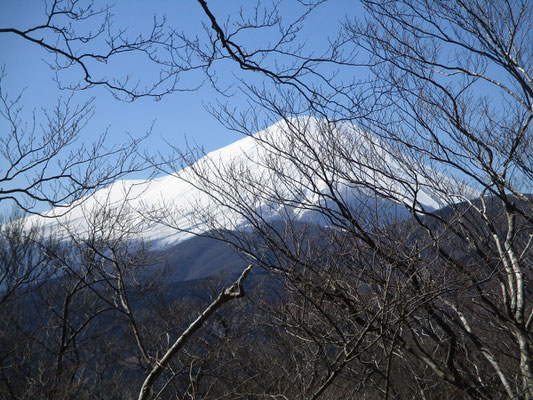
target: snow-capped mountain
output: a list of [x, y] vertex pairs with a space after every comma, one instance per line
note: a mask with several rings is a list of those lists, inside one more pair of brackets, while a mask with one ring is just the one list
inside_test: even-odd
[[[127, 232], [132, 239], [140, 237], [159, 246], [164, 246], [184, 240], [194, 234], [214, 228], [229, 229], [247, 228], [247, 213], [266, 220], [286, 219], [307, 221], [320, 224], [329, 223], [320, 211], [326, 207], [335, 207], [335, 200], [360, 208], [376, 191], [386, 199], [394, 198], [397, 202], [383, 201], [401, 208], [400, 203], [422, 209], [438, 209], [451, 200], [443, 197], [443, 192], [433, 189], [435, 180], [450, 187], [447, 193], [460, 193], [460, 184], [424, 166], [424, 174], [420, 162], [398, 154], [375, 138], [346, 123], [334, 126], [322, 120], [302, 117], [279, 122], [266, 129], [205, 155], [190, 165], [172, 174], [147, 181], [135, 180], [121, 180], [74, 205], [66, 216], [53, 219], [34, 216], [29, 221], [40, 223], [49, 231], [59, 235], [67, 230], [80, 234], [96, 230], [111, 235]], [[54, 216], [57, 210], [51, 209], [46, 216]]]

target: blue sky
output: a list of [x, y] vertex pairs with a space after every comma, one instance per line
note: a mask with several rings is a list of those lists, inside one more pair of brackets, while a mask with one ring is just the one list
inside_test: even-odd
[[[94, 97], [95, 115], [80, 136], [80, 141], [88, 143], [108, 127], [110, 144], [124, 142], [128, 134], [134, 137], [142, 136], [154, 124], [152, 134], [144, 144], [145, 148], [152, 152], [169, 150], [166, 141], [184, 149], [187, 140], [204, 147], [206, 151], [217, 149], [240, 138], [239, 134], [227, 131], [218, 121], [205, 110], [205, 105], [212, 104], [219, 100], [244, 111], [248, 107], [244, 96], [236, 90], [230, 91], [231, 97], [223, 98], [207, 83], [197, 91], [173, 93], [164, 97], [159, 102], [149, 98], [142, 98], [130, 103], [117, 101], [105, 90], [98, 88], [74, 93], [72, 101], [80, 104]], [[35, 109], [37, 122], [42, 119], [42, 110], [52, 108], [59, 99], [69, 97], [70, 91], [59, 90], [53, 79], [54, 73], [46, 63], [52, 56], [35, 44], [26, 41], [12, 34], [4, 33], [0, 35], [0, 66], [4, 67], [5, 77], [2, 83], [2, 91], [13, 97], [23, 90], [24, 118], [30, 122]], [[160, 17], [166, 15], [168, 25], [193, 36], [198, 35], [202, 39], [203, 31], [200, 25], [207, 20], [196, 0], [166, 0], [154, 2], [136, 0], [132, 1], [117, 1], [112, 9], [114, 28], [126, 27], [130, 35], [150, 29], [155, 14]], [[318, 50], [326, 45], [328, 36], [334, 36], [338, 27], [338, 23], [344, 16], [358, 11], [356, 1], [335, 0], [321, 7], [306, 25], [305, 36], [309, 48]], [[3, 0], [0, 6], [0, 28], [12, 27], [23, 29], [43, 23], [45, 3], [41, 0]], [[103, 66], [107, 75], [131, 74], [142, 79], [149, 77], [154, 71], [136, 59], [124, 59], [119, 63]], [[259, 82], [259, 77], [254, 73], [242, 73], [233, 63], [225, 62], [216, 66], [217, 75], [223, 85], [230, 85], [237, 75], [251, 82]], [[235, 15], [242, 4], [248, 7], [256, 2], [225, 1], [221, 2], [210, 1], [209, 5], [219, 20]], [[302, 10], [296, 0], [282, 2], [284, 15], [289, 20]], [[183, 76], [183, 85], [195, 86], [204, 76], [194, 73]], [[4, 212], [13, 206], [5, 201], [0, 206], [0, 211]], [[0, 128], [5, 136], [7, 127], [5, 121], [1, 119]], [[268, 37], [258, 35], [251, 40], [268, 41]], [[74, 69], [68, 73], [77, 74], [79, 70]], [[64, 75], [65, 82], [70, 78]]]

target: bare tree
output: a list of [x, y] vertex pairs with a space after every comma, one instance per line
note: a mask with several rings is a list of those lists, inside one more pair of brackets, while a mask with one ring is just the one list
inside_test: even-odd
[[65, 234], [46, 239], [45, 233], [36, 229], [28, 230], [20, 218], [4, 226], [0, 238], [2, 261], [2, 292], [0, 328], [0, 346], [2, 350], [0, 361], [0, 395], [21, 399], [32, 398], [65, 399], [74, 396], [112, 398], [156, 398], [168, 392], [183, 393], [189, 392], [189, 366], [193, 363], [205, 364], [212, 358], [210, 349], [214, 344], [206, 327], [211, 327], [214, 315], [219, 321], [229, 318], [221, 313], [223, 304], [244, 296], [243, 282], [252, 267], [247, 268], [236, 281], [226, 289], [218, 287], [219, 295], [209, 301], [196, 302], [180, 297], [164, 279], [164, 271], [159, 255], [137, 238], [142, 226], [134, 223], [133, 213], [125, 201], [118, 206], [100, 205], [98, 212], [92, 210], [86, 214], [87, 231], [79, 232], [67, 224], [63, 226]]
[[[250, 160], [261, 165], [248, 170], [249, 160], [225, 166], [207, 158], [191, 165], [185, 178], [211, 197], [226, 212], [224, 220], [209, 220], [219, 237], [228, 241], [267, 269], [282, 275], [297, 288], [313, 276], [300, 295], [325, 316], [324, 326], [336, 329], [335, 307], [344, 308], [351, 321], [339, 331], [344, 334], [355, 327], [374, 341], [384, 356], [376, 365], [383, 379], [375, 384], [385, 398], [409, 395], [397, 372], [407, 373], [412, 395], [428, 398], [436, 387], [448, 392], [451, 396], [477, 398], [532, 398], [532, 355], [531, 250], [532, 226], [531, 135], [532, 105], [531, 3], [523, 1], [491, 2], [363, 1], [366, 13], [361, 20], [347, 18], [325, 59], [294, 55], [302, 64], [316, 62], [316, 78], [310, 92], [298, 77], [309, 72], [303, 67], [289, 77], [263, 64], [247, 64], [247, 54], [236, 40], [227, 41], [239, 20], [220, 25], [205, 2], [200, 2], [213, 25], [215, 46], [221, 53], [277, 82], [277, 91], [245, 86], [257, 108], [238, 115], [231, 109], [213, 110], [226, 126], [253, 138], [263, 156]], [[349, 263], [331, 255], [325, 260], [308, 250], [317, 244], [310, 227], [298, 227], [297, 216], [307, 212], [319, 216], [309, 221], [325, 222], [328, 228], [319, 240], [330, 238]], [[244, 218], [249, 233], [231, 233], [226, 230], [234, 215]], [[349, 71], [360, 71], [364, 64], [366, 77], [351, 86]], [[339, 280], [328, 277], [327, 259], [340, 270]], [[368, 316], [359, 318], [360, 304], [376, 302]], [[265, 134], [254, 133], [279, 118], [285, 121]], [[322, 383], [342, 379], [334, 366]], [[405, 222], [391, 220], [391, 215], [404, 218], [406, 211], [412, 218]], [[274, 209], [284, 222], [278, 223], [270, 217]], [[325, 76], [333, 76], [329, 84], [320, 84]], [[304, 322], [308, 330], [316, 318]], [[348, 240], [351, 248], [338, 245]], [[322, 336], [320, 343], [332, 343]], [[326, 298], [334, 308], [325, 307]]]
[[24, 121], [23, 117], [22, 94], [12, 99], [0, 89], [1, 114], [8, 124], [9, 131], [0, 139], [0, 153], [5, 165], [0, 172], [0, 200], [12, 199], [21, 210], [32, 213], [37, 211], [42, 213], [43, 207], [58, 207], [58, 215], [62, 213], [59, 210], [97, 190], [110, 184], [128, 173], [144, 169], [143, 163], [135, 159], [139, 145], [146, 136], [131, 138], [123, 145], [110, 147], [106, 146], [107, 131], [100, 135], [96, 141], [90, 144], [78, 144], [80, 134], [94, 113], [92, 101], [79, 105], [74, 105], [71, 97], [65, 101], [59, 100], [55, 108], [49, 111], [43, 111], [44, 123], [39, 122], [40, 117], [35, 116], [31, 122]]
[[[134, 138], [128, 137], [122, 146], [107, 147], [107, 131], [97, 136], [93, 143], [77, 143], [81, 132], [94, 114], [93, 99], [77, 105], [75, 92], [104, 87], [117, 100], [130, 101], [143, 97], [160, 98], [173, 92], [196, 90], [206, 80], [201, 77], [193, 83], [190, 78], [185, 81], [191, 86], [182, 86], [182, 75], [205, 67], [205, 62], [193, 57], [193, 53], [185, 50], [176, 31], [167, 26], [164, 15], [160, 18], [154, 17], [151, 30], [132, 35], [126, 27], [117, 27], [113, 19], [111, 6], [90, 1], [53, 0], [44, 2], [41, 22], [29, 27], [9, 26], [0, 28], [0, 36], [5, 40], [20, 38], [34, 46], [36, 53], [42, 52], [44, 61], [53, 70], [58, 89], [67, 91], [67, 97], [59, 100], [54, 108], [43, 107], [42, 113], [36, 112], [29, 116], [22, 110], [24, 101], [21, 93], [7, 94], [3, 86], [0, 92], [0, 112], [8, 127], [1, 139], [0, 152], [4, 164], [0, 173], [0, 200], [11, 199], [19, 207], [28, 212], [70, 204], [97, 189], [106, 186], [128, 173], [145, 167], [137, 160], [132, 160], [144, 135]], [[133, 57], [148, 68], [141, 73], [117, 71], [116, 66], [127, 57]], [[6, 79], [3, 67], [0, 78]]]
[[[55, 71], [55, 79], [60, 89], [83, 90], [95, 87], [104, 87], [117, 99], [128, 101], [147, 96], [157, 98], [176, 91], [191, 90], [199, 85], [181, 86], [180, 78], [183, 73], [202, 67], [188, 57], [178, 41], [177, 34], [167, 26], [166, 18], [154, 16], [151, 28], [145, 33], [140, 33], [133, 37], [128, 31], [128, 27], [116, 27], [113, 20], [112, 7], [104, 2], [100, 5], [92, 1], [52, 0], [45, 2], [41, 23], [27, 28], [13, 26], [0, 28], [0, 34], [6, 38], [17, 36], [50, 54], [51, 58], [47, 63], [50, 68]], [[135, 55], [141, 63], [146, 61], [157, 69], [152, 75], [144, 71], [143, 75], [131, 73], [120, 75], [115, 72], [110, 73], [111, 64], [125, 59], [128, 55]], [[71, 81], [62, 73], [71, 69], [75, 74]]]
[[[146, 374], [140, 396], [145, 399], [155, 390], [158, 397], [186, 369], [173, 359], [211, 315], [229, 301], [244, 296], [242, 283], [250, 268], [230, 287], [226, 289], [193, 321], [195, 308], [165, 303], [169, 300], [155, 283], [161, 283], [147, 267], [158, 260], [141, 243], [131, 239], [133, 233], [139, 233], [140, 227], [130, 225], [129, 210], [124, 204], [117, 209], [105, 207], [87, 213], [87, 231], [80, 232], [60, 218], [57, 222], [62, 231], [49, 241], [36, 227], [27, 228], [22, 221], [12, 221], [2, 227], [0, 239], [3, 261], [0, 271], [2, 319], [0, 340], [2, 350], [0, 392], [14, 398], [63, 398], [100, 396], [129, 398], [143, 382], [135, 379]], [[203, 84], [203, 79], [189, 86], [179, 85], [182, 73], [209, 67], [204, 61], [195, 59], [179, 43], [180, 35], [166, 27], [164, 18], [154, 20], [152, 29], [146, 36], [128, 37], [125, 29], [115, 30], [109, 6], [99, 7], [92, 2], [54, 0], [46, 3], [42, 23], [29, 28], [0, 27], [0, 35], [6, 39], [17, 36], [35, 45], [35, 49], [49, 53], [48, 66], [54, 70], [57, 87], [73, 92], [100, 87], [107, 89], [116, 99], [129, 101], [148, 96], [158, 100], [164, 95], [183, 90], [193, 90]], [[31, 122], [23, 121], [22, 94], [13, 97], [0, 90], [1, 112], [9, 129], [1, 139], [0, 152], [5, 160], [5, 167], [0, 173], [0, 200], [12, 199], [23, 212], [40, 213], [43, 206], [56, 207], [55, 213], [43, 215], [57, 218], [98, 189], [108, 185], [130, 172], [142, 170], [146, 165], [136, 158], [141, 139], [131, 139], [123, 146], [106, 147], [106, 132], [91, 144], [78, 144], [80, 133], [93, 115], [93, 100], [75, 106], [73, 95], [39, 116], [35, 111]], [[157, 69], [155, 77], [108, 74], [105, 67], [128, 53], [147, 61]], [[165, 320], [140, 302], [155, 304], [159, 310], [168, 308]], [[172, 347], [168, 341], [182, 331]], [[167, 379], [164, 384], [157, 380], [163, 377]]]

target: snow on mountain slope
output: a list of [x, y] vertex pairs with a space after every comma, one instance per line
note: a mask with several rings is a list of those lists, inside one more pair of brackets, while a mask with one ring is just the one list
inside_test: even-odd
[[[175, 173], [148, 181], [132, 180], [119, 181], [74, 205], [67, 216], [54, 219], [33, 216], [28, 220], [40, 223], [49, 231], [61, 236], [67, 227], [72, 232], [84, 234], [98, 226], [101, 232], [109, 232], [109, 236], [127, 230], [131, 238], [141, 237], [160, 246], [172, 244], [215, 226], [225, 229], [235, 229], [245, 227], [247, 223], [241, 212], [224, 207], [220, 203], [233, 203], [263, 218], [275, 220], [285, 218], [323, 223], [317, 210], [332, 205], [330, 195], [331, 189], [345, 203], [360, 206], [371, 193], [367, 186], [371, 186], [387, 197], [393, 197], [411, 205], [416, 194], [419, 208], [437, 209], [445, 205], [446, 201], [432, 187], [426, 176], [420, 176], [416, 171], [416, 162], [409, 160], [409, 166], [376, 139], [347, 124], [332, 126], [321, 120], [301, 118], [278, 122], [265, 130], [207, 154], [191, 165]], [[435, 171], [434, 176], [441, 182], [447, 182], [452, 190], [459, 185]], [[52, 209], [46, 214], [52, 217], [56, 211]]]

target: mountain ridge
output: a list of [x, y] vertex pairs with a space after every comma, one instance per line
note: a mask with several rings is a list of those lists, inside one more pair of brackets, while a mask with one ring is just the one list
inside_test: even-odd
[[[88, 234], [94, 225], [101, 224], [100, 229], [119, 233], [127, 228], [129, 237], [140, 238], [161, 248], [178, 243], [194, 235], [212, 229], [208, 220], [216, 221], [222, 229], [236, 230], [246, 228], [246, 219], [239, 213], [218, 205], [217, 193], [210, 191], [218, 184], [227, 194], [232, 190], [223, 173], [232, 175], [232, 179], [254, 179], [273, 193], [280, 191], [290, 204], [277, 204], [272, 201], [244, 197], [235, 201], [253, 201], [253, 211], [273, 220], [288, 218], [322, 224], [314, 210], [325, 205], [319, 191], [330, 190], [318, 177], [320, 167], [306, 152], [315, 152], [334, 168], [342, 168], [330, 153], [341, 152], [347, 157], [363, 156], [368, 158], [368, 167], [363, 165], [358, 171], [340, 171], [348, 177], [354, 176], [353, 181], [381, 179], [383, 186], [392, 187], [407, 204], [412, 201], [407, 190], [401, 187], [391, 178], [377, 172], [371, 164], [373, 158], [382, 158], [385, 165], [406, 180], [400, 165], [391, 155], [387, 154], [377, 138], [358, 130], [355, 126], [345, 123], [332, 127], [325, 121], [308, 117], [300, 117], [293, 119], [280, 121], [254, 135], [247, 136], [220, 149], [207, 153], [192, 164], [174, 173], [150, 180], [124, 180], [118, 181], [75, 204], [66, 216], [57, 218], [29, 217], [28, 222], [42, 224], [46, 231], [56, 234]], [[298, 182], [300, 173], [293, 162], [296, 158], [317, 173], [316, 191], [312, 191], [307, 187], [292, 187], [279, 178], [285, 175], [293, 177], [293, 182]], [[340, 179], [334, 182], [340, 196], [358, 205], [365, 202], [365, 189], [357, 188], [347, 179]], [[421, 206], [431, 210], [440, 208], [447, 203], [423, 186], [417, 193], [417, 200]], [[205, 182], [213, 181], [214, 185], [203, 186], [195, 180], [199, 174], [205, 174]], [[301, 136], [296, 142], [290, 134], [296, 130], [302, 130]], [[53, 217], [57, 212], [53, 209], [46, 213], [46, 217]], [[274, 167], [279, 176], [273, 176]], [[396, 203], [393, 208], [403, 208]]]

